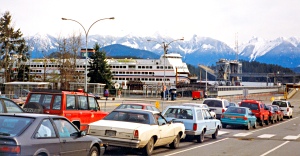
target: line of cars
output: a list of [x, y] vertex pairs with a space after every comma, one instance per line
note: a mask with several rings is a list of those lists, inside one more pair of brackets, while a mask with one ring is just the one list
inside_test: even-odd
[[222, 126], [225, 129], [227, 125], [234, 126], [242, 126], [246, 129], [249, 130], [251, 127], [256, 128], [258, 123], [260, 126], [272, 124], [283, 120], [283, 117], [292, 118], [293, 107], [288, 100], [276, 100], [271, 103], [273, 104], [267, 105], [262, 102], [263, 101], [258, 100], [248, 99], [244, 99], [238, 104], [230, 103], [228, 100], [224, 99], [212, 98], [208, 98], [203, 101], [203, 103], [207, 104], [210, 108], [214, 108], [217, 115], [217, 118], [221, 120]]

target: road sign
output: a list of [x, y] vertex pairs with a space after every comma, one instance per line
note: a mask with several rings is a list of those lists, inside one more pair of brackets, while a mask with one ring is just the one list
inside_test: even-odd
[[155, 107], [159, 109], [160, 108], [160, 104], [158, 100], [157, 102], [156, 100]]

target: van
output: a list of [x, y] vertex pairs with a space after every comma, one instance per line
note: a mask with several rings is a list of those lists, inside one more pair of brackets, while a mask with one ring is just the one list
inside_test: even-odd
[[204, 100], [203, 103], [204, 104], [205, 104], [210, 108], [215, 109], [216, 117], [218, 119], [220, 119], [222, 114], [226, 111], [228, 106], [229, 106], [229, 101], [225, 99], [213, 98], [208, 98]]

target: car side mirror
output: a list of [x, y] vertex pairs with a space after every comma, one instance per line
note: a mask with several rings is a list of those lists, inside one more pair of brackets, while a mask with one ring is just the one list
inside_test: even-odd
[[79, 137], [84, 136], [86, 136], [86, 131], [80, 131], [79, 133]]
[[291, 106], [291, 108], [294, 108], [294, 106]]

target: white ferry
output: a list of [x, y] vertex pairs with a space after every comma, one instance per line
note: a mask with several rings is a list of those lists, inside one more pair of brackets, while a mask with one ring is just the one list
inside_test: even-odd
[[[164, 83], [169, 86], [173, 86], [177, 83], [190, 83], [189, 74], [190, 74], [186, 63], [182, 62], [182, 55], [175, 53], [171, 53], [163, 55], [158, 59], [107, 59], [107, 62], [110, 67], [113, 77], [112, 82], [114, 83], [125, 84], [131, 81], [136, 81], [141, 82], [148, 85], [160, 85]], [[34, 81], [41, 81], [53, 79], [53, 78], [60, 74], [58, 69], [60, 63], [55, 59], [29, 59], [31, 60], [26, 64], [30, 66], [30, 74], [34, 79]], [[73, 76], [78, 83], [83, 83], [85, 74], [85, 59], [76, 59], [76, 72], [77, 74]]]

